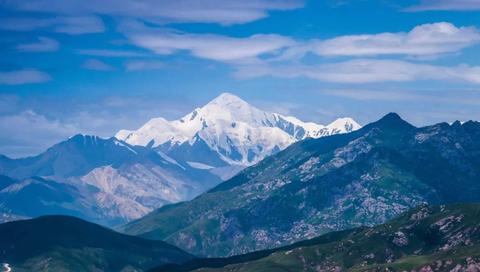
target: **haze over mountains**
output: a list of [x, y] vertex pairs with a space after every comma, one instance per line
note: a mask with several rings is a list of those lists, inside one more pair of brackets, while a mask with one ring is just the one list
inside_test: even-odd
[[74, 215], [87, 220], [111, 226], [117, 225], [142, 216], [166, 204], [189, 200], [227, 179], [245, 167], [252, 165], [269, 155], [279, 152], [294, 142], [310, 137], [319, 137], [353, 131], [361, 127], [350, 118], [339, 119], [327, 126], [303, 122], [295, 118], [262, 111], [233, 95], [224, 93], [206, 105], [178, 120], [169, 122], [162, 118], [156, 118], [149, 121], [137, 131], [121, 131], [114, 137], [108, 139], [79, 134], [53, 146], [37, 156], [15, 159], [0, 155], [0, 196], [0, 220], [4, 221], [50, 214]]
[[140, 219], [128, 224], [122, 229], [130, 234], [139, 235], [146, 238], [164, 240], [198, 256], [228, 256], [285, 245], [332, 231], [379, 224], [423, 203], [440, 204], [480, 201], [480, 123], [472, 121], [451, 124], [443, 123], [421, 128], [414, 127], [392, 112], [379, 120], [351, 133], [301, 141], [251, 167], [244, 170], [236, 176], [191, 201], [163, 207]]
[[[61, 214], [78, 216], [87, 220], [108, 225], [115, 225], [140, 216], [164, 204], [191, 198], [221, 181], [216, 177], [193, 168], [181, 167], [164, 159], [156, 152], [148, 148], [137, 146], [131, 146], [114, 138], [104, 139], [94, 136], [77, 135], [52, 147], [38, 156], [15, 160], [4, 157], [1, 161], [2, 179], [7, 181], [0, 192], [1, 205], [0, 211], [4, 214], [22, 217], [33, 217], [48, 214]], [[190, 178], [195, 175], [195, 179]]]

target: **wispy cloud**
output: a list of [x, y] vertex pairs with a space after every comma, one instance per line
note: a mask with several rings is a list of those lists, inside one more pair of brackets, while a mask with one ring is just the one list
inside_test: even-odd
[[25, 18], [11, 18], [5, 17], [0, 19], [0, 29], [4, 30], [19, 31], [30, 31], [50, 27], [56, 24], [56, 19], [42, 19], [23, 17]]
[[56, 26], [55, 29], [56, 32], [69, 34], [73, 35], [77, 35], [91, 33], [100, 33], [105, 31], [105, 27], [102, 20], [100, 18], [93, 16], [84, 16], [82, 17], [64, 17], [61, 19], [61, 23]]
[[467, 47], [480, 43], [480, 32], [474, 27], [459, 27], [447, 22], [439, 22], [441, 23], [426, 24], [420, 25], [414, 28], [409, 32], [388, 33], [356, 35], [341, 36], [325, 40], [315, 40], [307, 42], [291, 48], [285, 53], [284, 58], [291, 57], [300, 57], [309, 52], [322, 56], [368, 56], [391, 55], [425, 56], [457, 52]]
[[20, 51], [33, 52], [48, 52], [57, 51], [59, 47], [59, 43], [56, 40], [45, 37], [39, 37], [37, 41], [36, 42], [21, 44], [17, 45], [16, 49]]
[[88, 59], [90, 60], [86, 60], [83, 64], [82, 67], [89, 70], [102, 71], [110, 71], [114, 70], [114, 67], [102, 61], [95, 59]]
[[27, 17], [19, 18], [4, 18], [0, 19], [0, 29], [14, 31], [30, 31], [42, 29], [48, 30], [59, 33], [64, 33], [72, 35], [77, 35], [91, 33], [99, 33], [104, 31], [105, 27], [102, 20], [95, 16], [59, 16], [61, 17], [43, 18], [31, 18]]
[[416, 101], [423, 100], [427, 99], [428, 100], [432, 98], [431, 96], [427, 96], [416, 93], [412, 93], [405, 91], [376, 90], [366, 89], [327, 89], [318, 91], [321, 93], [332, 96], [347, 98], [355, 100], [364, 101], [405, 101], [412, 100]]
[[125, 63], [125, 67], [127, 71], [135, 71], [154, 70], [166, 68], [164, 63], [160, 61], [146, 60], [130, 60]]
[[442, 10], [446, 11], [450, 10], [465, 11], [480, 10], [480, 1], [476, 0], [422, 0], [419, 5], [417, 5], [407, 8], [406, 11], [418, 12], [419, 11]]
[[404, 61], [394, 60], [361, 59], [317, 65], [271, 65], [267, 63], [260, 65], [249, 65], [239, 66], [235, 74], [239, 78], [249, 78], [263, 76], [269, 76], [287, 78], [291, 78], [304, 77], [328, 82], [347, 83], [365, 83], [390, 81], [399, 82], [405, 82], [419, 80], [462, 81], [476, 84], [480, 84], [480, 66], [473, 66], [463, 65], [452, 67], [413, 63]]
[[133, 31], [126, 34], [133, 44], [151, 50], [157, 54], [166, 55], [173, 54], [182, 51], [186, 51], [196, 57], [218, 61], [227, 62], [244, 62], [253, 61], [258, 57], [264, 54], [274, 54], [279, 50], [293, 45], [296, 42], [287, 37], [271, 34], [259, 34], [247, 37], [241, 38], [210, 34], [197, 34], [174, 32], [166, 30], [155, 30], [144, 28], [143, 32]]
[[18, 70], [12, 71], [0, 72], [0, 85], [21, 85], [26, 84], [41, 83], [49, 81], [51, 79], [49, 75], [41, 71], [36, 70], [32, 69], [27, 69], [23, 70]]
[[[383, 90], [375, 89], [357, 89], [354, 88], [350, 89], [327, 89], [319, 90], [318, 92], [326, 95], [346, 98], [361, 101], [383, 101], [387, 102], [410, 101], [417, 103], [432, 102], [448, 104], [476, 105], [480, 105], [480, 96], [477, 91], [459, 90], [455, 90], [455, 96], [447, 95], [452, 91], [437, 90], [418, 90], [405, 89], [389, 90], [381, 89]], [[439, 95], [439, 93], [443, 93], [444, 95]]]
[[241, 1], [233, 0], [225, 0], [221, 1], [213, 0], [146, 0], [142, 1], [132, 0], [104, 0], [100, 1], [82, 0], [65, 0], [61, 1], [53, 0], [24, 0], [22, 1], [4, 1], [0, 3], [9, 7], [25, 11], [45, 12], [57, 14], [68, 14], [85, 15], [100, 14], [114, 16], [140, 18], [161, 23], [176, 22], [218, 23], [221, 24], [239, 24], [254, 21], [268, 16], [269, 11], [298, 9], [304, 6], [303, 0], [245, 0]]
[[138, 52], [132, 51], [119, 50], [101, 49], [85, 49], [81, 50], [78, 50], [79, 54], [84, 55], [102, 57], [137, 57], [144, 56], [144, 54]]

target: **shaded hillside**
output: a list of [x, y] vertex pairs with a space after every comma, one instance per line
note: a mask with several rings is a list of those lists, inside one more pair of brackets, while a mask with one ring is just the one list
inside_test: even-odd
[[151, 270], [159, 272], [176, 272], [197, 271], [220, 272], [233, 271], [237, 272], [320, 271], [480, 271], [480, 204], [475, 204], [465, 205], [437, 206], [433, 207], [423, 206], [407, 213], [383, 225], [371, 228], [360, 228], [347, 231], [330, 233], [317, 238], [274, 250], [256, 252], [244, 255], [221, 259], [207, 259], [195, 260], [184, 265], [176, 266], [171, 265]]
[[10, 222], [0, 225], [0, 260], [10, 264], [14, 271], [136, 271], [150, 268], [165, 263], [180, 263], [190, 260], [192, 256], [175, 247], [160, 241], [152, 241], [118, 233], [100, 226], [73, 217], [63, 216], [45, 216], [34, 219]]

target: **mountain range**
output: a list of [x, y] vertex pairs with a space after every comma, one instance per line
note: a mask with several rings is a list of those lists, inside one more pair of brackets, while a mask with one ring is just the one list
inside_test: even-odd
[[83, 219], [109, 226], [115, 226], [140, 217], [164, 205], [192, 199], [248, 166], [256, 163], [267, 156], [278, 152], [294, 142], [309, 137], [318, 137], [352, 131], [359, 128], [358, 124], [350, 118], [339, 119], [327, 126], [303, 122], [295, 118], [262, 111], [233, 95], [225, 93], [201, 108], [176, 121], [167, 121], [162, 118], [152, 119], [137, 131], [121, 131], [114, 137], [105, 139], [96, 136], [76, 135], [51, 147], [39, 155], [25, 158], [13, 159], [0, 155], [0, 222], [51, 214], [59, 214], [77, 216]]
[[[0, 224], [0, 260], [15, 271], [155, 271], [159, 272], [294, 271], [478, 271], [480, 267], [480, 229], [478, 225], [480, 194], [480, 123], [475, 121], [444, 123], [423, 127], [415, 127], [393, 112], [353, 132], [324, 137], [303, 139], [242, 170], [232, 178], [216, 185], [206, 185], [210, 177], [219, 177], [208, 171], [183, 164], [151, 143], [145, 146], [133, 145], [115, 138], [106, 139], [90, 136], [78, 135], [54, 146], [38, 156], [17, 160], [1, 157], [0, 191], [2, 219], [19, 221]], [[191, 185], [214, 187], [188, 201], [165, 205], [142, 217], [117, 228], [122, 234], [72, 216], [45, 216], [25, 220], [21, 218], [45, 214], [67, 214], [79, 217], [109, 218], [108, 211], [127, 211], [135, 205], [123, 201], [142, 196], [158, 196], [155, 185], [139, 173], [145, 173], [144, 168], [163, 176], [175, 174], [180, 180], [169, 184], [167, 178], [160, 183], [188, 192]], [[92, 178], [92, 169], [107, 169], [117, 174], [106, 183], [100, 178]], [[125, 205], [112, 209], [101, 205], [118, 203], [100, 196], [109, 192]], [[197, 171], [198, 179], [192, 179], [187, 183], [177, 183], [188, 177], [188, 171]], [[119, 177], [127, 173], [138, 175], [135, 182]], [[160, 201], [169, 193], [152, 202]]]
[[283, 151], [269, 157], [255, 165], [241, 171], [238, 175], [190, 201], [165, 206], [121, 228], [126, 233], [152, 239], [164, 240], [198, 256], [230, 256], [289, 244], [314, 237], [327, 232], [380, 224], [414, 207], [424, 204], [443, 204], [459, 202], [480, 202], [480, 123], [474, 121], [436, 124], [432, 126], [418, 128], [401, 119], [397, 114], [392, 113], [354, 132], [316, 139], [307, 139], [291, 145]]

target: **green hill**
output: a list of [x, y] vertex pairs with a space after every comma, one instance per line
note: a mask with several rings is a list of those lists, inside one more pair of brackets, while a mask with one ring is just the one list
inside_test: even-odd
[[74, 217], [62, 216], [45, 216], [34, 219], [10, 222], [0, 225], [0, 261], [10, 264], [14, 271], [50, 271], [54, 272], [69, 271], [139, 271], [166, 263], [181, 263], [192, 259], [192, 256], [175, 247], [160, 241], [152, 241], [136, 237], [121, 234], [100, 226]]

